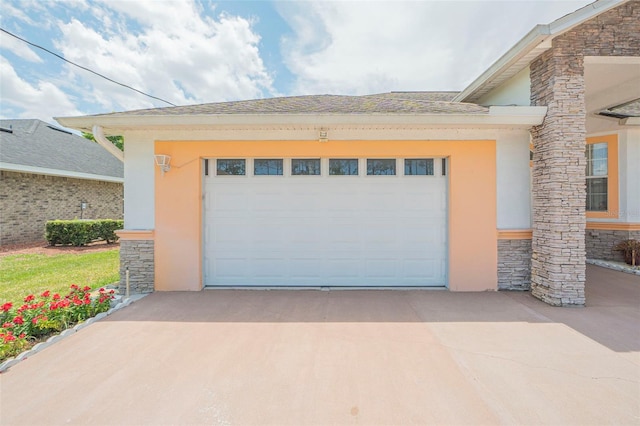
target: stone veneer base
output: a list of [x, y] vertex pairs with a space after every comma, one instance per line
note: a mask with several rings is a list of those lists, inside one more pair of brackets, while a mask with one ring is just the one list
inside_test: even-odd
[[524, 239], [502, 240], [498, 240], [498, 290], [529, 290], [531, 282], [531, 252], [532, 248], [530, 239]]
[[126, 294], [126, 270], [129, 269], [129, 290], [130, 294], [150, 293], [154, 291], [154, 241], [148, 239], [140, 240], [120, 239], [120, 275], [119, 294]]

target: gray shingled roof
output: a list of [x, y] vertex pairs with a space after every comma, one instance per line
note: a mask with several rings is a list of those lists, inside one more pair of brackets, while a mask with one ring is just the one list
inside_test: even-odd
[[469, 103], [450, 102], [458, 92], [392, 92], [390, 93], [360, 96], [316, 95], [285, 97], [181, 106], [148, 109], [104, 114], [110, 116], [136, 116], [147, 115], [151, 116], [194, 115], [259, 114], [353, 114], [357, 115], [374, 114], [488, 114], [489, 108]]
[[52, 169], [62, 171], [83, 173], [123, 178], [123, 163], [109, 153], [97, 143], [66, 131], [37, 119], [2, 119], [0, 123], [1, 128], [0, 135], [0, 162], [17, 165]]

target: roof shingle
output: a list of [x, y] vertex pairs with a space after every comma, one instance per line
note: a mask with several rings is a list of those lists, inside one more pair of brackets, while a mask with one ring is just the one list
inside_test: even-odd
[[0, 123], [1, 128], [12, 131], [0, 131], [0, 162], [24, 166], [44, 168], [62, 171], [83, 173], [121, 178], [123, 177], [123, 163], [110, 154], [106, 150], [96, 143], [36, 119], [2, 119]]
[[284, 97], [193, 105], [138, 110], [103, 114], [107, 116], [162, 116], [185, 115], [268, 114], [349, 114], [359, 115], [372, 114], [488, 114], [489, 108], [469, 103], [450, 102], [457, 92], [392, 92], [390, 93], [360, 96], [318, 95]]

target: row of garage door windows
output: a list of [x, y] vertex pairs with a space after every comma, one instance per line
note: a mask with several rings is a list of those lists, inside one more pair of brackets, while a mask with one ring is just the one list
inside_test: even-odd
[[[216, 159], [216, 176], [245, 176], [247, 159]], [[413, 175], [434, 176], [434, 158], [420, 158], [418, 159], [404, 159], [404, 175]], [[366, 175], [397, 175], [397, 159], [366, 159]], [[253, 175], [283, 175], [284, 159], [253, 159]], [[328, 167], [329, 175], [359, 175], [359, 159], [329, 159]], [[290, 163], [291, 169], [291, 175], [321, 175], [321, 159], [297, 159], [293, 158]], [[446, 175], [446, 161], [442, 158], [442, 174]], [[205, 174], [208, 174], [209, 161], [205, 160]]]

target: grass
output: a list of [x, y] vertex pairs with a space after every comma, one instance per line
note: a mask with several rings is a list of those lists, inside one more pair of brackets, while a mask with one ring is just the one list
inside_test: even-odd
[[119, 281], [119, 249], [98, 252], [73, 254], [63, 254], [51, 256], [40, 254], [21, 254], [4, 256], [0, 258], [0, 304], [11, 300], [15, 305], [22, 304], [25, 296], [31, 294], [39, 294], [47, 290], [56, 293], [66, 294], [71, 284], [76, 284], [82, 287], [86, 285], [94, 289]]

